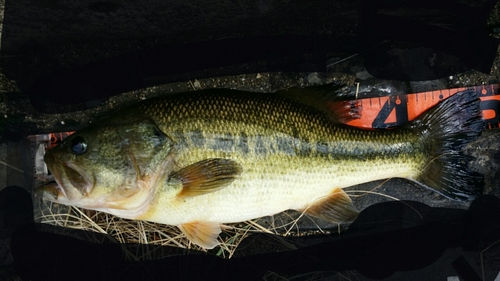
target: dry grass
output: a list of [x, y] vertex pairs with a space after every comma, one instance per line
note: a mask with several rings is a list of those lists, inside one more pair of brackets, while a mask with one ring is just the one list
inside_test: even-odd
[[[38, 215], [34, 218], [42, 223], [66, 228], [96, 232], [108, 235], [121, 244], [136, 244], [149, 245], [146, 250], [138, 248], [133, 254], [127, 246], [127, 257], [132, 260], [148, 260], [162, 258], [172, 254], [172, 252], [165, 253], [164, 245], [184, 249], [190, 249], [207, 252], [206, 250], [189, 242], [177, 227], [144, 221], [137, 221], [120, 218], [106, 213], [66, 206], [46, 201], [42, 201], [38, 209]], [[223, 232], [219, 238], [220, 246], [211, 251], [218, 256], [231, 259], [241, 242], [252, 233], [264, 233], [277, 234], [281, 236], [301, 235], [296, 221], [303, 216], [294, 217], [290, 215], [288, 219], [283, 219], [283, 214], [279, 218], [271, 217], [234, 224], [223, 225]], [[294, 249], [294, 246], [288, 243], [283, 239], [282, 244], [284, 248]]]
[[[122, 247], [130, 260], [147, 260], [163, 258], [170, 255], [180, 253], [170, 251], [166, 252], [164, 245], [181, 249], [188, 249], [207, 252], [207, 250], [191, 243], [177, 227], [144, 221], [137, 221], [120, 218], [106, 213], [57, 204], [47, 201], [41, 201], [35, 219], [39, 222], [66, 228], [89, 231], [108, 235], [119, 244], [135, 244], [146, 245], [147, 247], [139, 247], [131, 253], [130, 247]], [[340, 224], [337, 230], [331, 231], [333, 225], [329, 225], [328, 229], [324, 229], [325, 225], [319, 225], [316, 220], [310, 218], [303, 214], [295, 212], [285, 212], [277, 215], [234, 224], [227, 224], [222, 227], [223, 231], [219, 237], [220, 245], [209, 252], [221, 257], [231, 258], [242, 241], [253, 233], [265, 233], [277, 235], [278, 242], [282, 248], [292, 250], [295, 246], [286, 241], [283, 237], [300, 235], [341, 233]], [[387, 182], [385, 181], [370, 191], [364, 190], [352, 190], [347, 192], [353, 198], [365, 196], [370, 194], [398, 201], [398, 199], [385, 194], [373, 191]], [[298, 221], [306, 220], [313, 229], [302, 230]]]
[[[165, 251], [165, 246], [171, 246], [181, 249], [190, 249], [202, 251], [206, 250], [190, 243], [177, 227], [143, 221], [138, 221], [123, 219], [106, 213], [82, 209], [75, 207], [66, 206], [46, 201], [42, 201], [38, 209], [40, 213], [38, 220], [43, 223], [66, 228], [89, 231], [105, 234], [112, 237], [118, 243], [131, 245], [136, 243], [147, 247], [122, 247], [124, 254], [128, 260], [151, 260], [163, 258], [172, 255], [179, 254], [179, 252]], [[219, 238], [220, 246], [212, 250], [215, 255], [226, 258], [231, 258], [242, 241], [253, 233], [264, 233], [277, 234], [278, 243], [286, 249], [296, 249], [294, 245], [290, 244], [280, 237], [289, 236], [306, 235], [299, 231], [298, 220], [308, 220], [303, 214], [293, 212], [289, 214], [285, 212], [277, 216], [253, 220], [224, 226], [223, 231]], [[295, 276], [281, 276], [273, 272], [268, 272], [262, 280], [324, 280], [324, 272], [311, 272]], [[336, 273], [333, 280], [359, 280], [354, 272], [347, 271], [342, 273]], [[317, 232], [324, 233], [330, 233], [317, 225]]]

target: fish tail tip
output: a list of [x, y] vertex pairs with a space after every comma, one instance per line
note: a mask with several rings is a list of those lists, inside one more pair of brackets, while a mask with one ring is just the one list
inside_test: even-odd
[[424, 139], [424, 153], [428, 154], [428, 160], [417, 181], [435, 190], [445, 196], [458, 201], [466, 201], [474, 199], [482, 194], [484, 186], [484, 176], [472, 170], [469, 164], [473, 158], [462, 151], [465, 146], [476, 139], [481, 133], [485, 126], [481, 113], [478, 94], [470, 89], [456, 94], [441, 102], [434, 108], [411, 125], [413, 129], [417, 129]]

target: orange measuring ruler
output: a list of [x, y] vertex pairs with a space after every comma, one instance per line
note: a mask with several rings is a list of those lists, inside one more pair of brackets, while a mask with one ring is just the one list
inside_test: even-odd
[[47, 146], [47, 149], [49, 149], [55, 146], [68, 136], [74, 133], [74, 131], [69, 131], [71, 132], [66, 132], [50, 133], [49, 136], [49, 142]]
[[[357, 99], [361, 104], [361, 110], [355, 119], [347, 120], [345, 124], [356, 127], [374, 129], [389, 128], [402, 125], [413, 120], [427, 110], [434, 106], [440, 101], [445, 99], [459, 92], [467, 90], [472, 90], [479, 93], [481, 102], [480, 105], [487, 129], [500, 128], [500, 95], [498, 92], [499, 84], [477, 86], [456, 88], [391, 96]], [[329, 106], [336, 107], [338, 102], [332, 102]]]

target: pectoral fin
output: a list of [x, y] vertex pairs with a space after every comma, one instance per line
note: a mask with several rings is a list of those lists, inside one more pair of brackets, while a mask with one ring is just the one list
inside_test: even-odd
[[170, 179], [179, 180], [182, 184], [182, 189], [178, 195], [180, 197], [188, 197], [201, 195], [217, 191], [227, 186], [234, 181], [234, 180], [241, 172], [241, 165], [232, 160], [228, 159], [213, 158], [215, 159], [209, 159], [197, 162], [171, 174]]
[[326, 220], [339, 223], [340, 222], [344, 222], [353, 221], [357, 216], [359, 212], [355, 209], [349, 196], [340, 188], [335, 188], [330, 195], [315, 202], [315, 203], [304, 210], [306, 214]]
[[221, 232], [220, 224], [216, 223], [208, 222], [193, 222], [184, 224], [177, 226], [186, 236], [191, 242], [200, 246], [207, 249], [212, 249], [220, 243], [216, 240]]

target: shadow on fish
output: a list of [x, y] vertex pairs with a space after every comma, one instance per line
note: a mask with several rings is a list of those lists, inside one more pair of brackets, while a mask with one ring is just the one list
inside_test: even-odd
[[463, 154], [462, 148], [477, 137], [484, 127], [477, 94], [472, 91], [461, 92], [443, 101], [410, 124], [391, 130], [364, 130], [343, 125], [338, 121], [360, 117], [359, 104], [354, 101], [345, 103], [345, 108], [328, 109], [325, 101], [334, 98], [336, 87], [322, 86], [313, 88], [293, 89], [272, 94], [264, 94], [218, 89], [177, 94], [144, 101], [120, 111], [66, 138], [63, 142], [46, 153], [45, 160], [56, 182], [39, 188], [45, 200], [109, 213], [124, 218], [149, 221], [177, 226], [191, 242], [205, 248], [213, 248], [218, 245], [218, 237], [224, 224], [244, 221], [274, 214], [291, 209], [332, 222], [348, 222], [354, 220], [358, 214], [344, 188], [362, 183], [383, 179], [397, 177], [415, 181], [451, 199], [464, 201], [473, 199], [482, 193], [483, 177], [469, 169], [470, 157]]

